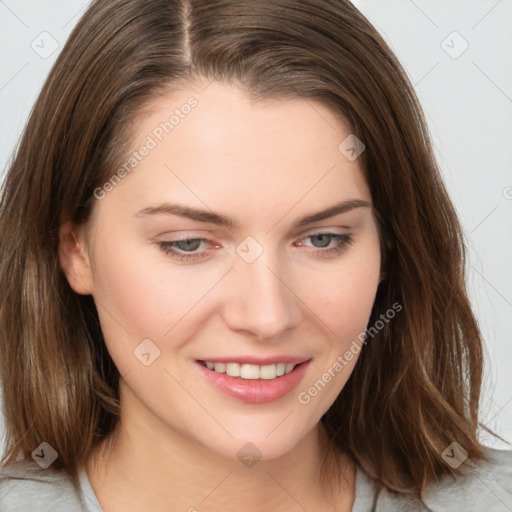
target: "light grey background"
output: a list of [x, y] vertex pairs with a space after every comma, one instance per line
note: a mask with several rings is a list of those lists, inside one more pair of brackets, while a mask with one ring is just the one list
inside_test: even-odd
[[[512, 442], [512, 339], [509, 321], [512, 316], [512, 31], [512, 0], [353, 0], [359, 9], [367, 16], [394, 50], [407, 72], [425, 110], [440, 166], [468, 237], [470, 258], [468, 280], [472, 301], [486, 341], [486, 382], [483, 392], [481, 420], [508, 441]], [[45, 78], [67, 37], [90, 2], [82, 0], [0, 0], [0, 181]], [[481, 439], [486, 445], [508, 449], [512, 448], [482, 432]], [[3, 430], [0, 414], [0, 438]]]

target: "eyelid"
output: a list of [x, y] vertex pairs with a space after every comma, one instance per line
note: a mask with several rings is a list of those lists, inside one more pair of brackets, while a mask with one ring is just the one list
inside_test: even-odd
[[[352, 229], [348, 226], [332, 226], [330, 227], [314, 227], [306, 231], [309, 235], [313, 234], [324, 233], [334, 233], [334, 229], [335, 230], [341, 229], [348, 230]], [[340, 233], [335, 233], [338, 234], [342, 234]]]
[[[193, 237], [187, 237], [169, 241], [161, 241], [156, 243], [162, 251], [171, 258], [176, 260], [193, 262], [194, 261], [200, 262], [207, 259], [207, 251], [184, 251], [172, 246], [181, 242], [199, 241], [215, 248], [221, 247], [221, 245], [207, 238], [197, 236]], [[335, 246], [324, 248], [316, 248], [316, 256], [323, 258], [328, 258], [340, 255], [352, 244], [354, 240], [351, 233], [336, 233], [331, 229], [317, 230], [301, 237], [295, 244], [299, 242], [299, 246], [303, 246], [302, 241], [316, 236], [325, 234], [329, 235], [338, 242]]]
[[[338, 227], [322, 228], [312, 228], [301, 235], [294, 237], [295, 240], [301, 240], [313, 236], [322, 234], [343, 235], [348, 235], [353, 231], [347, 226], [336, 226]], [[342, 229], [346, 231], [337, 231]]]
[[211, 232], [207, 230], [195, 230], [180, 229], [176, 230], [170, 230], [162, 231], [152, 238], [155, 239], [166, 236], [171, 237], [178, 236], [177, 240], [185, 240], [203, 238], [208, 238], [212, 236]]
[[[211, 246], [219, 245], [223, 245], [210, 238], [211, 233], [203, 235], [196, 233], [191, 233], [186, 231], [177, 231], [173, 232], [167, 231], [153, 238], [159, 238], [160, 236], [173, 234], [177, 232], [182, 233], [182, 235], [175, 239], [171, 240], [162, 240], [162, 242], [178, 242], [194, 240], [202, 240], [207, 241]], [[348, 232], [336, 232], [335, 229], [342, 229], [349, 230], [349, 226], [338, 226], [336, 227], [313, 228], [293, 237], [294, 241], [301, 241], [306, 238], [321, 234], [344, 235], [348, 235]]]

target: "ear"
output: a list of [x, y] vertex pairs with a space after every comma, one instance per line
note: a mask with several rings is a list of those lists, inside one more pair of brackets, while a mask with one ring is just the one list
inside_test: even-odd
[[69, 284], [76, 293], [84, 295], [88, 295], [93, 293], [93, 277], [83, 228], [75, 226], [70, 222], [66, 222], [61, 227], [59, 231], [59, 259], [60, 265], [66, 275]]

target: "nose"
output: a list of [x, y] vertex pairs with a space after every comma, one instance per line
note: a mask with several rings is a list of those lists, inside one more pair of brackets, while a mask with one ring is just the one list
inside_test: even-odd
[[299, 325], [301, 318], [300, 301], [294, 290], [294, 285], [291, 272], [286, 272], [283, 264], [279, 264], [278, 259], [265, 250], [261, 256], [254, 262], [248, 263], [237, 257], [226, 285], [229, 291], [229, 298], [224, 305], [223, 311], [224, 320], [232, 330], [267, 341], [278, 341], [282, 333]]

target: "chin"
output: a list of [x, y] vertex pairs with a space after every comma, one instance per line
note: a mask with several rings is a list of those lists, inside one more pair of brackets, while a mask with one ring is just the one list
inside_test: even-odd
[[302, 439], [308, 435], [311, 435], [313, 427], [303, 424], [299, 425], [292, 421], [294, 412], [285, 414], [281, 414], [271, 421], [255, 421], [253, 415], [245, 419], [238, 429], [226, 427], [231, 435], [219, 427], [216, 432], [206, 436], [203, 430], [197, 440], [206, 448], [228, 459], [238, 460], [249, 467], [253, 460], [271, 461], [282, 457], [299, 445]]

